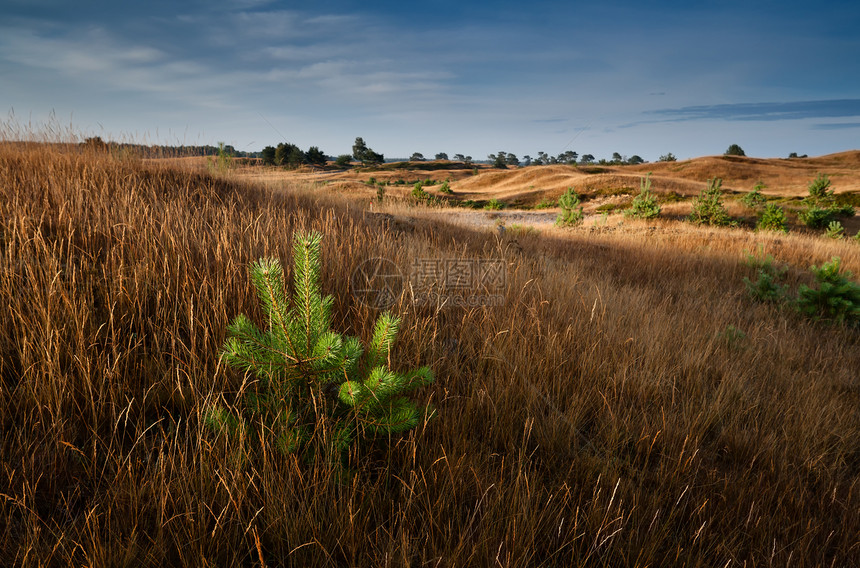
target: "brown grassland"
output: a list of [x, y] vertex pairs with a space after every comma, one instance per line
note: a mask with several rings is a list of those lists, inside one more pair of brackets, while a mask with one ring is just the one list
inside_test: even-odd
[[[860, 557], [860, 335], [857, 330], [804, 319], [791, 310], [750, 301], [741, 279], [755, 276], [743, 253], [759, 249], [787, 265], [790, 286], [812, 282], [807, 267], [840, 256], [845, 267], [860, 274], [860, 245], [796, 231], [781, 236], [738, 229], [697, 228], [668, 218], [562, 231], [496, 233], [447, 223], [443, 211], [381, 214], [318, 186], [281, 180], [258, 181], [60, 145], [0, 143], [0, 543], [0, 566], [546, 566], [855, 567]], [[203, 428], [202, 411], [210, 400], [234, 403], [244, 377], [218, 360], [229, 320], [242, 313], [261, 318], [246, 267], [260, 256], [274, 256], [290, 267], [292, 234], [313, 229], [323, 233], [323, 289], [334, 297], [335, 329], [368, 339], [377, 312], [356, 301], [349, 275], [367, 258], [388, 258], [406, 273], [415, 258], [503, 259], [507, 268], [504, 305], [487, 307], [418, 306], [405, 288], [392, 309], [404, 322], [390, 362], [394, 368], [432, 367], [437, 380], [415, 396], [434, 405], [439, 415], [412, 431], [350, 458], [356, 475], [344, 480], [330, 466], [272, 452], [236, 452], [238, 445]], [[460, 192], [482, 179], [465, 171]], [[630, 186], [638, 189], [638, 176], [658, 165], [635, 168]], [[719, 171], [689, 173], [698, 185]], [[773, 171], [772, 192], [786, 172]]]

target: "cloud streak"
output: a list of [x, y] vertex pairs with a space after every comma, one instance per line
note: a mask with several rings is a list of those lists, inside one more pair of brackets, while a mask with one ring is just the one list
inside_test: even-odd
[[674, 109], [664, 109], [644, 112], [645, 115], [660, 117], [664, 120], [673, 122], [699, 120], [756, 121], [774, 121], [816, 118], [831, 118], [860, 117], [860, 99], [838, 99], [836, 100], [819, 100], [784, 102], [769, 102], [690, 106]]

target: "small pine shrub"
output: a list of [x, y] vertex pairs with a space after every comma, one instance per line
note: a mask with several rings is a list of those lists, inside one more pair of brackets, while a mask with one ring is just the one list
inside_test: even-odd
[[766, 204], [766, 197], [760, 192], [767, 187], [764, 183], [758, 182], [754, 187], [752, 191], [746, 194], [741, 198], [741, 202], [747, 207], [751, 209], [756, 209]]
[[555, 225], [561, 227], [571, 227], [576, 226], [582, 223], [584, 219], [583, 207], [581, 206], [579, 197], [570, 186], [565, 193], [558, 200], [559, 206], [562, 210], [555, 221]]
[[380, 186], [377, 186], [376, 194], [377, 202], [382, 203], [384, 199], [386, 192], [386, 187], [382, 185], [378, 185]]
[[505, 203], [495, 198], [491, 198], [488, 202], [484, 207], [485, 210], [500, 210], [506, 207]]
[[843, 204], [839, 205], [834, 205], [830, 207], [830, 211], [832, 212], [834, 216], [845, 217], [849, 218], [855, 216], [855, 209], [852, 205], [848, 204]]
[[321, 295], [319, 282], [321, 233], [295, 236], [293, 248], [295, 284], [291, 306], [285, 296], [283, 269], [277, 259], [261, 259], [251, 265], [250, 274], [269, 327], [262, 331], [245, 315], [237, 316], [228, 328], [228, 336], [221, 354], [228, 364], [257, 379], [257, 387], [240, 398], [238, 416], [221, 406], [210, 406], [203, 420], [210, 429], [243, 439], [253, 439], [259, 446], [271, 443], [282, 453], [297, 453], [309, 461], [319, 455], [334, 465], [341, 465], [349, 449], [357, 443], [406, 431], [419, 424], [424, 412], [403, 394], [433, 381], [432, 372], [426, 366], [404, 374], [389, 369], [389, 353], [398, 333], [399, 319], [387, 313], [380, 315], [375, 325], [372, 339], [365, 350], [358, 338], [341, 335], [330, 328], [333, 297]]
[[780, 267], [775, 264], [775, 258], [771, 255], [764, 255], [760, 248], [758, 255], [747, 253], [744, 263], [757, 271], [757, 279], [753, 281], [746, 277], [743, 278], [748, 294], [755, 300], [763, 302], [782, 302], [786, 297], [788, 286], [779, 283], [787, 271], [787, 267]]
[[423, 185], [421, 181], [414, 183], [413, 189], [411, 193], [412, 197], [420, 201], [424, 201], [428, 200], [431, 196], [423, 189]]
[[534, 209], [543, 209], [556, 207], [558, 205], [556, 201], [547, 198], [543, 198], [537, 205], [535, 205]]
[[450, 189], [448, 181], [445, 181], [438, 190], [442, 193], [449, 194], [453, 194], [453, 191]]
[[722, 192], [721, 185], [722, 181], [719, 177], [708, 180], [708, 186], [693, 203], [693, 210], [688, 218], [689, 221], [698, 224], [704, 224], [716, 226], [728, 226], [734, 224], [729, 215], [722, 202]]
[[856, 327], [860, 324], [860, 286], [852, 280], [853, 275], [850, 271], [840, 272], [841, 258], [835, 257], [829, 262], [824, 263], [820, 268], [811, 265], [810, 270], [816, 278], [817, 288], [811, 288], [801, 284], [798, 291], [797, 308], [802, 314], [818, 320], [824, 320]]
[[832, 239], [837, 240], [841, 240], [844, 236], [844, 229], [840, 222], [835, 220], [830, 222], [825, 232], [825, 236]]
[[776, 204], [768, 204], [762, 212], [757, 225], [758, 230], [783, 232], [784, 233], [789, 232], [786, 225], [787, 219], [784, 210]]
[[832, 210], [828, 208], [822, 208], [814, 206], [811, 206], [800, 212], [798, 216], [800, 221], [809, 228], [818, 229], [823, 228], [830, 224], [834, 219]]
[[808, 194], [807, 201], [813, 205], [831, 204], [834, 199], [834, 191], [831, 187], [831, 181], [826, 174], [819, 174], [813, 181], [808, 184]]
[[731, 324], [728, 324], [724, 330], [716, 335], [728, 348], [741, 348], [747, 339], [747, 335], [742, 330]]
[[651, 183], [650, 172], [645, 177], [640, 179], [640, 192], [633, 200], [629, 209], [625, 210], [625, 216], [643, 219], [650, 219], [659, 216], [661, 209], [657, 202], [656, 196], [650, 192]]

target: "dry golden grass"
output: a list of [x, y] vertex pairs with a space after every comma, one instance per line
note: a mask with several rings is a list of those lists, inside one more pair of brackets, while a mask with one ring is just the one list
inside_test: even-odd
[[[851, 566], [860, 555], [860, 344], [857, 331], [809, 322], [789, 311], [748, 301], [741, 279], [754, 273], [741, 260], [759, 244], [789, 265], [792, 286], [809, 278], [801, 269], [836, 253], [860, 273], [857, 246], [802, 235], [762, 236], [735, 230], [680, 228], [666, 221], [518, 236], [514, 240], [421, 218], [399, 219], [369, 212], [312, 187], [291, 191], [283, 181], [265, 188], [186, 169], [41, 144], [0, 145], [0, 286], [6, 306], [0, 318], [0, 565], [21, 566], [251, 566]], [[260, 315], [246, 271], [250, 260], [277, 255], [288, 267], [292, 232], [309, 229], [323, 231], [324, 291], [334, 296], [336, 328], [367, 339], [376, 314], [354, 300], [348, 275], [369, 257], [387, 257], [405, 272], [416, 258], [504, 258], [508, 276], [503, 307], [434, 309], [413, 305], [406, 290], [393, 308], [405, 321], [392, 361], [395, 368], [431, 365], [438, 381], [417, 395], [437, 406], [439, 417], [386, 447], [353, 457], [358, 476], [346, 483], [326, 466], [266, 452], [242, 453], [202, 428], [201, 413], [207, 399], [232, 401], [243, 379], [218, 362], [228, 320], [240, 313]], [[732, 338], [729, 325], [746, 335]]]

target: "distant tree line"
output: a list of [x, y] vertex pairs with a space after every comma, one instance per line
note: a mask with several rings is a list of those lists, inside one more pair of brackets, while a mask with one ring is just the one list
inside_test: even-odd
[[[81, 146], [107, 151], [124, 151], [146, 158], [161, 158], [203, 156], [218, 156], [222, 150], [220, 146], [206, 145], [149, 145], [126, 143], [106, 142], [99, 136], [86, 138]], [[231, 145], [223, 145], [223, 152], [235, 157], [260, 158], [260, 152], [250, 152], [238, 151]]]
[[601, 159], [597, 162], [593, 154], [584, 154], [580, 156], [576, 151], [568, 150], [553, 156], [540, 150], [534, 158], [526, 154], [521, 161], [514, 153], [502, 151], [493, 154], [489, 154], [487, 162], [498, 168], [506, 168], [510, 166], [535, 166], [560, 164], [564, 165], [591, 164], [597, 163], [601, 165], [635, 165], [647, 162], [637, 154], [630, 157], [623, 156], [617, 152], [613, 153], [611, 160]]
[[291, 143], [285, 142], [277, 144], [277, 147], [267, 146], [260, 152], [260, 156], [261, 160], [264, 165], [282, 166], [292, 168], [297, 168], [303, 165], [320, 166], [325, 166], [327, 161], [325, 154], [317, 146], [312, 146], [306, 151], [302, 151], [299, 147]]

